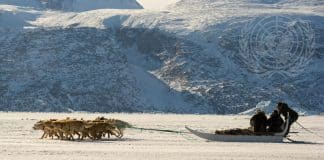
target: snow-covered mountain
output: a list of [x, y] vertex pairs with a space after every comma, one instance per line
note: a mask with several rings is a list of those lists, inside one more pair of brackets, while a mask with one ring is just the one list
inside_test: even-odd
[[[59, 8], [59, 11], [37, 6], [37, 3], [14, 3], [10, 1], [0, 0], [0, 110], [29, 111], [94, 111], [108, 112], [112, 111], [125, 112], [165, 112], [188, 113], [239, 113], [254, 107], [261, 101], [286, 101], [291, 105], [306, 111], [320, 112], [324, 110], [324, 15], [323, 2], [316, 0], [307, 1], [273, 0], [181, 0], [162, 11], [117, 9], [99, 9], [90, 5], [83, 5], [90, 9]], [[258, 53], [274, 55], [284, 58], [268, 57], [259, 57]], [[291, 54], [285, 57], [286, 53], [297, 53], [298, 59]], [[258, 55], [248, 55], [252, 52]], [[103, 8], [117, 8], [108, 6]]]

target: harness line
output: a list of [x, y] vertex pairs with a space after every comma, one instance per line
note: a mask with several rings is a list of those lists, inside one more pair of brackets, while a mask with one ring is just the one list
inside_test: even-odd
[[296, 124], [298, 124], [301, 128], [310, 133], [319, 137], [320, 138], [324, 139], [324, 137], [314, 132], [309, 129], [308, 129], [302, 125], [298, 122], [296, 120]]
[[164, 129], [166, 130], [162, 129], [158, 129], [150, 128], [146, 128], [136, 127], [133, 126], [129, 128], [141, 130], [154, 131], [163, 132], [174, 133], [181, 134], [186, 133], [190, 133], [188, 132], [184, 132], [172, 130]]

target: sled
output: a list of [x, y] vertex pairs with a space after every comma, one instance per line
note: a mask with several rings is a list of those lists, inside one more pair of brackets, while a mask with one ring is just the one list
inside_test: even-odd
[[285, 127], [283, 131], [279, 133], [275, 133], [272, 135], [229, 135], [210, 133], [206, 133], [202, 132], [192, 129], [187, 126], [185, 127], [188, 131], [197, 136], [203, 139], [210, 141], [230, 142], [263, 142], [278, 143], [283, 142], [284, 136], [284, 135], [288, 129], [289, 116], [288, 114], [288, 118], [286, 121]]

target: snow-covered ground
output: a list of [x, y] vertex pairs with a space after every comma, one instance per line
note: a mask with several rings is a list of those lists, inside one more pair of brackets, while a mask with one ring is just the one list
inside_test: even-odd
[[[227, 116], [205, 115], [142, 114], [102, 114], [96, 113], [92, 114], [84, 113], [63, 114], [53, 113], [0, 113], [0, 154], [1, 160], [24, 160], [28, 159], [37, 160], [96, 160], [100, 159], [119, 160], [144, 160], [163, 159], [167, 160], [174, 159], [199, 159], [203, 160], [214, 159], [220, 160], [225, 159], [233, 159], [237, 160], [250, 159], [260, 160], [264, 159], [279, 160], [285, 160], [289, 159], [300, 160], [317, 160], [324, 159], [324, 140], [306, 132], [296, 125], [292, 125], [292, 131], [299, 134], [292, 134], [290, 137], [298, 142], [293, 143], [289, 142], [279, 143], [236, 143], [214, 142], [207, 142], [192, 135], [188, 134], [177, 134], [129, 129], [125, 130], [125, 136], [121, 140], [115, 139], [108, 141], [66, 141], [52, 140], [48, 139], [44, 140], [39, 139], [41, 132], [32, 130], [33, 124], [40, 119], [73, 117], [78, 118], [92, 119], [98, 116], [117, 118], [127, 121], [139, 127], [170, 129], [181, 131], [185, 131], [183, 126], [187, 125], [204, 131], [211, 132], [216, 129], [224, 129], [234, 127], [242, 128], [247, 127], [249, 120], [249, 116]], [[324, 134], [324, 116], [307, 116], [305, 117], [300, 117], [299, 122], [316, 133], [322, 135]]]

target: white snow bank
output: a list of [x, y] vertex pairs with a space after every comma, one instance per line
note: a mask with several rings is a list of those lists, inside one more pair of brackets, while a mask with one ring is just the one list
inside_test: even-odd
[[145, 9], [156, 10], [160, 10], [166, 8], [168, 5], [173, 4], [181, 0], [138, 0], [138, 1], [144, 8]]
[[[250, 109], [240, 113], [238, 114], [243, 115], [254, 115], [258, 109], [260, 109], [266, 113], [267, 114], [271, 114], [275, 109], [276, 111], [276, 108], [277, 104], [271, 101], [263, 101], [259, 102], [256, 106], [256, 107]], [[310, 112], [303, 109], [299, 107], [294, 107], [290, 106], [291, 108], [299, 113], [299, 115], [306, 115], [313, 114], [315, 113], [310, 113]]]
[[250, 109], [240, 113], [240, 115], [251, 115], [255, 114], [258, 109], [260, 109], [266, 113], [267, 114], [273, 113], [272, 112], [275, 108], [276, 110], [276, 105], [272, 103], [270, 102], [272, 101], [263, 101], [259, 102], [256, 106], [256, 107]]
[[[77, 26], [81, 26], [95, 27], [99, 28], [106, 24], [108, 28], [109, 27], [114, 27], [120, 23], [128, 16], [121, 16], [119, 21], [118, 18], [112, 19], [114, 21], [105, 21], [105, 24], [102, 24], [103, 20], [107, 17], [126, 13], [131, 11], [127, 9], [142, 9], [142, 6], [135, 0], [60, 0], [62, 1], [56, 0], [0, 0], [0, 28], [21, 28], [32, 27], [39, 24], [43, 25], [44, 27], [63, 26], [69, 26], [78, 24]], [[61, 12], [64, 11], [73, 11], [80, 12], [82, 13], [78, 14], [69, 12]], [[98, 9], [115, 9], [103, 12]], [[55, 9], [50, 11], [46, 9]], [[80, 11], [89, 11], [87, 12], [82, 12]]]

